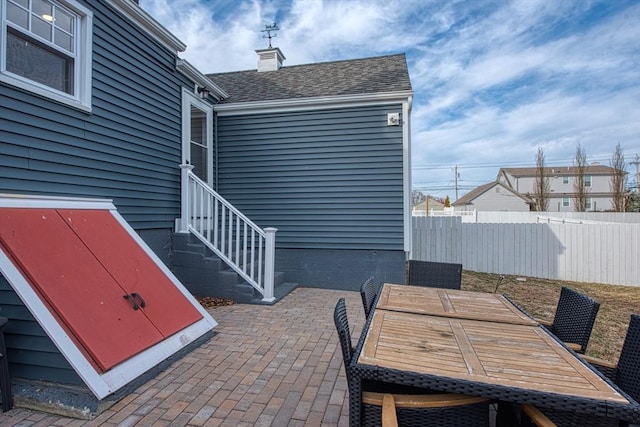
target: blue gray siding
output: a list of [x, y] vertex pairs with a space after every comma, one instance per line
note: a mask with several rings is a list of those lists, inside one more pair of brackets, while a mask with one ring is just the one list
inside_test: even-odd
[[5, 278], [0, 275], [0, 316], [10, 319], [4, 329], [4, 333], [7, 350], [7, 356], [10, 366], [10, 373], [13, 378], [22, 378], [32, 380], [43, 380], [78, 385], [84, 384], [81, 379], [62, 355], [43, 329], [34, 318]]
[[[93, 12], [92, 112], [87, 113], [0, 83], [0, 193], [11, 193], [78, 197], [111, 198], [123, 216], [150, 244], [162, 258], [166, 258], [170, 233], [180, 209], [181, 117], [181, 88], [193, 86], [175, 68], [175, 53], [169, 51], [122, 18], [103, 1], [87, 1], [87, 5]], [[12, 377], [74, 384], [83, 383], [32, 316], [5, 279], [0, 275], [0, 315], [11, 319], [6, 328], [8, 355]]]
[[184, 77], [175, 70], [175, 55], [131, 25], [102, 1], [88, 1], [87, 6], [94, 12], [93, 41], [93, 70], [92, 113], [86, 113], [45, 99], [0, 83], [0, 192], [87, 197], [112, 198], [124, 218], [136, 229], [172, 228], [179, 211], [179, 165], [181, 158], [181, 87], [188, 85]]
[[354, 249], [381, 250], [403, 250], [403, 138], [401, 126], [387, 126], [387, 112], [402, 112], [402, 105], [358, 107], [302, 112], [218, 117], [217, 141], [218, 149], [218, 191], [261, 227], [278, 227], [276, 241], [279, 248]]

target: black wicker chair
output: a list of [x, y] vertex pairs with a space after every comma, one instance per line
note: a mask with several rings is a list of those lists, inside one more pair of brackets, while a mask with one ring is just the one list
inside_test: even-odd
[[407, 261], [406, 276], [406, 285], [426, 286], [430, 287], [452, 289], [460, 289], [462, 276], [462, 264], [447, 263], [413, 260]]
[[[640, 315], [634, 313], [631, 317], [628, 329], [617, 365], [607, 361], [587, 356], [582, 356], [585, 360], [609, 378], [634, 400], [640, 401]], [[523, 405], [522, 412], [523, 426], [532, 425], [540, 427], [547, 426], [568, 426], [572, 427], [593, 426], [612, 426], [627, 425], [628, 421], [619, 422], [619, 420], [572, 413], [570, 412], [545, 409], [541, 410], [531, 405]], [[630, 422], [640, 423], [640, 414], [639, 418]]]
[[378, 289], [375, 283], [373, 275], [371, 276], [361, 285], [360, 292], [363, 304], [364, 309], [365, 317], [368, 317], [371, 310], [374, 302], [377, 295]]
[[573, 350], [579, 353], [585, 353], [600, 305], [597, 301], [568, 287], [562, 287], [561, 292], [554, 319], [551, 323], [540, 321], [544, 326], [548, 327], [551, 332]]
[[[382, 426], [382, 408], [385, 395], [392, 394], [398, 425], [422, 427], [427, 425], [432, 426], [460, 427], [465, 426], [489, 426], [489, 399], [450, 393], [431, 392], [420, 388], [390, 384], [376, 381], [363, 381], [362, 388], [362, 409], [361, 418], [363, 426]], [[348, 368], [354, 353], [351, 340], [351, 336], [344, 298], [339, 298], [334, 311], [334, 319], [343, 355], [349, 393], [353, 390], [355, 380]]]

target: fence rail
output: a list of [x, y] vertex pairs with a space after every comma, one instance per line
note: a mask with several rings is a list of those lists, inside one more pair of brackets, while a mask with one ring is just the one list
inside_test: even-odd
[[265, 302], [274, 302], [275, 248], [275, 228], [267, 228], [263, 230], [244, 215], [231, 204], [202, 181], [192, 171], [193, 165], [182, 165], [182, 210], [179, 228], [181, 232], [191, 232], [234, 270], [239, 275], [261, 293]]
[[573, 281], [640, 286], [640, 223], [571, 223], [567, 222], [525, 223], [465, 223], [461, 217], [413, 217], [413, 259], [462, 263], [465, 269], [480, 272], [517, 275]]

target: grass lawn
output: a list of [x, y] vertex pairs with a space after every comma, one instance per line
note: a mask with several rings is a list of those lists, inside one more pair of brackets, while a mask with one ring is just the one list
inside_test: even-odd
[[610, 285], [559, 281], [518, 276], [509, 276], [505, 275], [503, 281], [499, 280], [500, 275], [463, 271], [462, 289], [487, 292], [494, 292], [499, 282], [498, 292], [506, 295], [533, 316], [545, 320], [553, 320], [560, 292], [561, 286], [568, 286], [591, 297], [599, 302], [600, 306], [586, 354], [608, 360], [612, 362], [617, 362], [624, 338], [627, 330], [630, 314], [635, 313], [640, 313], [640, 286]]

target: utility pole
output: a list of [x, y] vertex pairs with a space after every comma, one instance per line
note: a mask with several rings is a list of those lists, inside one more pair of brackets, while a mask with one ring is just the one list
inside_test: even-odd
[[458, 168], [457, 164], [454, 168], [455, 182], [455, 199], [457, 202], [458, 198], [458, 179], [459, 175], [458, 172]]
[[636, 171], [635, 176], [636, 184], [636, 188], [639, 193], [640, 191], [640, 172], [639, 168], [640, 164], [640, 155], [636, 154], [635, 157], [635, 161], [630, 162], [630, 164], [635, 165]]

